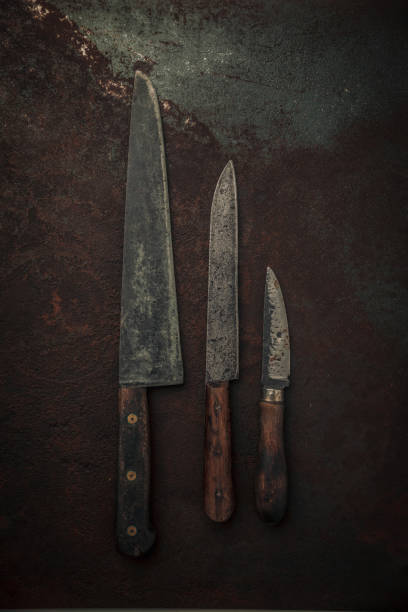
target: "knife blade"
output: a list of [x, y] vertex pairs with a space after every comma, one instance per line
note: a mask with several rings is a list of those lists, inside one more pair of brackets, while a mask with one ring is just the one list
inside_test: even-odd
[[148, 406], [146, 388], [179, 384], [184, 381], [180, 341], [171, 232], [171, 228], [164, 145], [158, 100], [152, 84], [144, 74], [137, 71], [135, 75], [131, 114], [127, 175], [123, 256], [119, 360], [119, 446], [117, 514], [117, 540], [119, 549], [122, 553], [137, 557], [148, 551], [154, 543], [155, 531], [151, 524], [149, 512], [150, 477], [150, 451]]
[[260, 432], [258, 452], [258, 461], [256, 477], [256, 502], [258, 513], [264, 521], [276, 524], [281, 520], [285, 512], [287, 501], [287, 471], [284, 447], [283, 428], [284, 400], [284, 388], [289, 386], [290, 366], [290, 350], [289, 331], [285, 305], [280, 285], [272, 269], [268, 267], [266, 277], [264, 304], [263, 337], [262, 382], [262, 395], [259, 403], [260, 411]]
[[231, 426], [229, 402], [229, 381], [238, 379], [239, 363], [238, 319], [238, 278], [237, 195], [235, 174], [233, 164], [230, 160], [220, 175], [214, 194], [211, 211], [210, 229], [207, 317], [206, 376], [206, 407], [204, 463], [204, 508], [206, 513], [213, 521], [224, 522], [231, 516], [234, 508], [234, 495], [231, 468]]

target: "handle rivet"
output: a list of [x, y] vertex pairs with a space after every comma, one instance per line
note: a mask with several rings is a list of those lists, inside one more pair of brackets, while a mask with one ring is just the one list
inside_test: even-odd
[[130, 413], [127, 418], [128, 423], [131, 424], [135, 424], [137, 422], [138, 418], [136, 414], [132, 413]]
[[136, 479], [136, 472], [134, 471], [128, 471], [126, 474], [127, 479], [130, 481], [132, 481]]
[[137, 530], [135, 526], [131, 525], [127, 528], [127, 534], [130, 536], [135, 536], [137, 532]]
[[217, 489], [215, 492], [215, 495], [217, 498], [222, 497], [222, 490]]

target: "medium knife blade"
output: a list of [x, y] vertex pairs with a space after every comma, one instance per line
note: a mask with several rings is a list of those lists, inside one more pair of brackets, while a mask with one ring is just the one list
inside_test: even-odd
[[238, 326], [238, 277], [237, 196], [235, 172], [233, 162], [229, 161], [221, 174], [217, 183], [212, 203], [210, 223], [207, 324], [206, 371], [207, 381], [214, 383], [238, 379], [239, 365]]
[[180, 343], [165, 157], [164, 145], [158, 100], [152, 84], [142, 72], [135, 72], [129, 139], [124, 235], [119, 359], [119, 409], [120, 415], [119, 444], [117, 538], [120, 552], [138, 557], [151, 548], [155, 539], [155, 533], [149, 517], [150, 461], [148, 408], [146, 387], [180, 384], [184, 380]]
[[268, 522], [276, 524], [282, 519], [286, 508], [287, 500], [287, 473], [283, 434], [284, 390], [289, 384], [290, 368], [290, 352], [289, 331], [286, 310], [280, 285], [272, 269], [268, 267], [266, 277], [264, 304], [263, 346], [262, 371], [262, 394], [260, 402], [260, 431], [258, 461], [256, 480], [256, 502], [258, 511], [262, 519]]
[[214, 521], [221, 522], [228, 520], [234, 510], [234, 498], [231, 469], [231, 431], [229, 401], [229, 381], [238, 378], [239, 363], [238, 316], [238, 277], [237, 194], [235, 174], [233, 163], [229, 161], [220, 176], [215, 191], [211, 210], [210, 229], [207, 322], [206, 374], [206, 423], [204, 467], [204, 506], [206, 514]]

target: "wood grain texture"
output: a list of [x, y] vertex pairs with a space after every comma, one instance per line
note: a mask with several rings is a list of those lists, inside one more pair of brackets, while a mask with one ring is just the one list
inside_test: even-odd
[[118, 473], [117, 512], [117, 540], [119, 549], [122, 553], [136, 557], [142, 556], [151, 548], [155, 540], [155, 532], [150, 524], [149, 509], [150, 485], [150, 444], [148, 407], [146, 389], [128, 386], [119, 388], [119, 450]]
[[205, 450], [204, 455], [204, 505], [205, 511], [209, 518], [217, 522], [223, 522], [229, 520], [235, 505], [232, 479], [231, 462], [231, 425], [229, 403], [229, 382], [207, 383], [206, 388]]
[[284, 414], [284, 402], [270, 402], [263, 400], [259, 402], [260, 412], [260, 430], [258, 452], [258, 463], [255, 482], [256, 504], [259, 515], [264, 521], [275, 524], [280, 522], [286, 510], [287, 498], [287, 470], [284, 446], [283, 426]]

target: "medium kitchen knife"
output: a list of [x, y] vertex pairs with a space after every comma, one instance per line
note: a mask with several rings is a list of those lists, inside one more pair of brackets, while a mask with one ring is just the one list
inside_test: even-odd
[[149, 423], [146, 388], [183, 383], [183, 369], [180, 344], [166, 169], [164, 146], [158, 101], [150, 80], [140, 72], [136, 72], [134, 86], [131, 115], [128, 161], [124, 237], [119, 362], [119, 438], [117, 536], [119, 551], [137, 558], [150, 549], [155, 539], [155, 533], [149, 517], [150, 461]]
[[290, 349], [288, 324], [284, 301], [279, 283], [273, 271], [267, 267], [264, 304], [262, 379], [262, 394], [260, 402], [260, 423], [259, 456], [256, 478], [256, 503], [259, 514], [264, 521], [276, 524], [281, 520], [285, 512], [287, 500], [287, 472], [283, 436], [284, 388], [289, 385], [290, 367]]
[[204, 506], [206, 514], [214, 521], [221, 522], [228, 520], [234, 510], [234, 497], [231, 470], [231, 430], [229, 400], [229, 381], [238, 378], [239, 362], [238, 317], [238, 292], [237, 281], [238, 259], [237, 220], [237, 197], [235, 175], [233, 164], [230, 160], [219, 178], [215, 191], [211, 210], [210, 233], [207, 320], [206, 375], [206, 406], [204, 468]]

